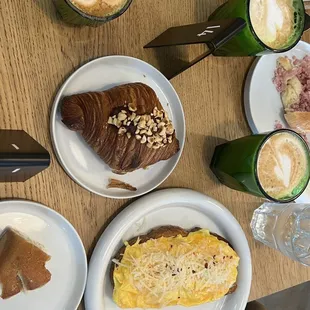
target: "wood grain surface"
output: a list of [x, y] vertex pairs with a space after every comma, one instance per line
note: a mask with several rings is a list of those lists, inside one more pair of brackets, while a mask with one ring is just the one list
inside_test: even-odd
[[[40, 202], [61, 213], [74, 225], [82, 239], [89, 257], [96, 242], [108, 223], [129, 201], [107, 199], [88, 192], [73, 182], [60, 167], [53, 153], [49, 132], [49, 115], [52, 102], [56, 92], [67, 77], [81, 65], [96, 57], [116, 54], [133, 56], [144, 60], [162, 69], [166, 66], [160, 53], [153, 50], [143, 50], [143, 46], [167, 28], [173, 26], [205, 21], [207, 17], [222, 1], [212, 0], [135, 0], [129, 10], [120, 18], [96, 28], [88, 27], [81, 28], [69, 26], [59, 21], [52, 0], [0, 1], [0, 126], [4, 129], [24, 129], [53, 154], [50, 168], [25, 183], [0, 185], [0, 198], [24, 198]], [[253, 281], [250, 299], [256, 299], [308, 280], [310, 280], [310, 269], [292, 261], [280, 253], [254, 241], [249, 225], [253, 211], [263, 202], [254, 197], [228, 189], [217, 181], [208, 167], [215, 146], [224, 139], [230, 140], [250, 134], [243, 112], [242, 92], [245, 76], [254, 58], [220, 58], [210, 57], [172, 80], [173, 85], [180, 96], [185, 111], [187, 126], [187, 135], [185, 148], [181, 160], [173, 173], [161, 187], [176, 187], [191, 188], [211, 196], [225, 205], [233, 214], [243, 227], [251, 248], [253, 263]], [[191, 47], [176, 52], [184, 57], [191, 56], [197, 53], [197, 48]], [[310, 40], [309, 34], [303, 39]]]

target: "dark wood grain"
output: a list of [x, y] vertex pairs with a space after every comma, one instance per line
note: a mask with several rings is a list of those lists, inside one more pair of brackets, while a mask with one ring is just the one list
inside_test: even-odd
[[[162, 69], [166, 68], [159, 52], [154, 50], [143, 50], [143, 46], [169, 27], [179, 25], [205, 21], [207, 17], [222, 1], [210, 0], [134, 0], [129, 10], [120, 18], [97, 28], [87, 27], [82, 28], [65, 25], [58, 19], [51, 0], [0, 1], [0, 128], [24, 129], [53, 154], [49, 133], [49, 115], [52, 102], [56, 92], [68, 75], [81, 65], [96, 57], [117, 54], [133, 56], [144, 60]], [[162, 187], [186, 187], [205, 193], [218, 200], [226, 206], [239, 221], [247, 236], [252, 253], [253, 263], [253, 278], [251, 299], [255, 299], [275, 292], [305, 281], [310, 280], [310, 269], [291, 261], [279, 253], [253, 241], [249, 225], [253, 210], [259, 206], [261, 201], [251, 196], [233, 191], [219, 184], [208, 167], [214, 146], [224, 139], [234, 139], [249, 134], [242, 107], [242, 92], [245, 75], [254, 58], [220, 58], [211, 57], [171, 80], [183, 103], [187, 124], [187, 133], [185, 149], [180, 162], [175, 170]], [[65, 173], [52, 154], [52, 163], [50, 168], [25, 183], [17, 184], [0, 184], [0, 198], [24, 198], [40, 202], [61, 213], [74, 225], [81, 237], [89, 256], [96, 241], [112, 217], [125, 205], [127, 201], [107, 199], [90, 193], [73, 182]], [[179, 57], [194, 56], [197, 52], [197, 48], [178, 49]], [[308, 33], [304, 40], [310, 40]]]

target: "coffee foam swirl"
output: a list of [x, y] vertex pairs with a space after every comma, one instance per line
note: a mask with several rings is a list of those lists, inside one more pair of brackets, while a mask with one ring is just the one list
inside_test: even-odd
[[74, 2], [74, 4], [85, 6], [91, 6], [95, 5], [98, 1], [99, 0], [76, 0], [71, 2]]
[[272, 48], [278, 49], [284, 47], [288, 42], [290, 38], [294, 31], [294, 10], [292, 0], [250, 0], [250, 17], [252, 25], [256, 34], [263, 43]]
[[125, 1], [121, 0], [103, 0], [105, 1], [99, 0], [75, 0], [71, 2], [73, 2], [78, 5], [85, 6], [93, 6], [97, 4], [104, 3], [107, 5], [114, 6], [118, 5], [123, 2]]
[[290, 196], [294, 196], [293, 192], [295, 192], [300, 186], [302, 190], [302, 183], [307, 182], [308, 168], [308, 157], [307, 150], [301, 140], [291, 133], [278, 133], [271, 136], [263, 146], [259, 154], [257, 166], [258, 179], [262, 187], [267, 194], [273, 198], [278, 199], [290, 198]]
[[75, 6], [82, 11], [92, 16], [102, 17], [114, 14], [115, 13], [123, 8], [127, 2], [127, 0], [70, 0], [74, 6]]

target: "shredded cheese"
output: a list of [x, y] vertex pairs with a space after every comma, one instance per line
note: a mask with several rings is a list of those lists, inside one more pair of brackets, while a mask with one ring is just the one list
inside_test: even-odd
[[132, 247], [139, 246], [139, 255], [124, 255], [121, 262], [114, 260], [115, 264], [129, 270], [130, 281], [139, 293], [148, 294], [150, 299], [154, 299], [162, 306], [168, 305], [171, 298], [171, 292], [179, 294], [182, 292], [203, 294], [217, 290], [221, 287], [228, 291], [236, 279], [231, 276], [232, 270], [238, 266], [239, 259], [238, 256], [227, 255], [223, 248], [228, 248], [226, 243], [221, 247], [211, 247], [207, 240], [202, 240], [198, 245], [185, 242], [171, 242], [171, 244], [163, 243], [161, 239], [152, 239], [142, 244], [137, 243]]

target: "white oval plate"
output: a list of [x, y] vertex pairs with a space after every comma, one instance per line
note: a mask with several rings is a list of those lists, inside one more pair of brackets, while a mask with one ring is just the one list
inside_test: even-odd
[[[310, 54], [310, 44], [300, 41], [293, 49], [287, 52], [283, 53], [266, 55], [255, 59], [248, 73], [244, 89], [244, 103], [246, 118], [251, 130], [255, 134], [269, 132], [275, 130], [278, 123], [284, 128], [289, 128], [289, 127], [283, 115], [283, 107], [280, 96], [275, 87], [272, 81], [276, 67], [276, 62], [279, 57], [284, 56], [302, 58], [308, 54]], [[305, 191], [296, 201], [301, 202], [310, 202], [310, 183]], [[310, 135], [307, 135], [308, 141], [310, 141]]]
[[[60, 89], [55, 99], [51, 114], [50, 127], [52, 140], [55, 152], [60, 163], [68, 175], [77, 183], [86, 189], [101, 196], [120, 199], [137, 197], [146, 193], [152, 190], [161, 184], [173, 171], [179, 160], [184, 146], [185, 136], [185, 122], [183, 109], [179, 98], [170, 82], [156, 69], [150, 65], [138, 59], [125, 56], [108, 56], [91, 61], [74, 72]], [[180, 151], [174, 156], [167, 161], [163, 161], [151, 166], [147, 170], [141, 169], [134, 172], [123, 175], [115, 175], [111, 170], [86, 143], [80, 134], [69, 130], [61, 121], [60, 108], [62, 97], [70, 95], [90, 91], [102, 91], [118, 85], [134, 82], [141, 82], [150, 86], [156, 93], [163, 107], [168, 113], [175, 127], [177, 137], [180, 143]], [[125, 182], [137, 188], [137, 192], [131, 192], [121, 189], [106, 189], [110, 178], [115, 178]]]
[[[240, 257], [239, 273], [237, 282], [238, 286], [236, 292], [215, 302], [194, 307], [190, 309], [201, 310], [241, 310], [245, 309], [251, 287], [251, 258], [247, 240], [242, 229], [237, 221], [225, 207], [213, 199], [200, 193], [186, 189], [168, 189], [155, 192], [137, 200], [119, 214], [115, 218], [106, 229], [98, 242], [91, 258], [85, 297], [86, 310], [117, 310], [121, 309], [112, 301], [112, 286], [110, 282], [109, 272], [111, 260], [122, 245], [124, 241], [128, 240], [135, 236], [146, 233], [153, 228], [164, 225], [175, 225], [188, 229], [199, 226], [205, 228], [222, 236], [230, 242]], [[164, 309], [170, 310], [185, 309], [179, 306], [173, 306]]]
[[0, 235], [5, 227], [10, 226], [24, 234], [32, 240], [41, 244], [46, 252], [51, 256], [51, 260], [46, 263], [47, 269], [51, 272], [52, 276], [51, 280], [45, 286], [33, 291], [22, 292], [8, 299], [4, 300], [0, 299], [0, 310], [7, 310], [29, 309], [34, 310], [50, 310], [63, 309], [72, 310], [77, 308], [81, 301], [85, 289], [87, 273], [87, 263], [85, 250], [79, 236], [73, 227], [65, 218], [55, 211], [35, 202], [22, 200], [8, 200], [6, 201], [0, 201]]

